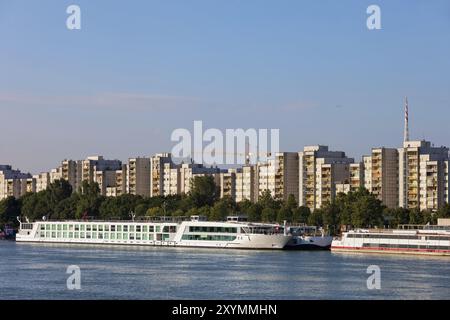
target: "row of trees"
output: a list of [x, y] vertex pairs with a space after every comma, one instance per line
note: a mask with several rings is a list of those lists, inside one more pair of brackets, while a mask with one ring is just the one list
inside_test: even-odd
[[340, 194], [330, 203], [312, 212], [307, 207], [299, 206], [292, 194], [286, 201], [275, 200], [268, 191], [261, 195], [258, 202], [254, 203], [247, 200], [237, 203], [229, 198], [219, 198], [220, 193], [212, 177], [196, 177], [192, 183], [191, 191], [188, 195], [180, 196], [156, 197], [147, 198], [139, 196], [127, 194], [116, 197], [102, 197], [97, 183], [84, 182], [77, 192], [72, 192], [72, 186], [65, 180], [58, 180], [51, 184], [47, 189], [40, 192], [27, 194], [18, 200], [12, 197], [0, 201], [0, 222], [4, 223], [17, 224], [16, 217], [21, 216], [33, 220], [40, 220], [44, 216], [48, 219], [79, 219], [85, 216], [101, 219], [129, 219], [132, 211], [137, 217], [176, 216], [205, 215], [209, 220], [224, 220], [226, 216], [241, 213], [246, 215], [250, 221], [277, 222], [281, 223], [285, 220], [294, 223], [305, 223], [324, 227], [332, 233], [338, 232], [342, 226], [355, 227], [395, 227], [399, 224], [413, 223], [418, 224], [435, 223], [438, 217], [450, 217], [450, 206], [447, 205], [436, 213], [399, 208], [395, 209], [388, 209], [374, 196], [366, 190], [362, 188], [356, 192], [351, 192], [347, 194]]

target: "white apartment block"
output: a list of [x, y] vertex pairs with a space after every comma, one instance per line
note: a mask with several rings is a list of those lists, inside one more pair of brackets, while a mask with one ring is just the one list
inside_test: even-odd
[[165, 194], [169, 193], [169, 191], [164, 191], [164, 185], [165, 173], [169, 174], [170, 170], [166, 172], [167, 166], [166, 168], [165, 164], [169, 164], [171, 169], [177, 167], [173, 163], [171, 153], [160, 153], [155, 155], [150, 158], [150, 196], [153, 197], [158, 196], [162, 196]]
[[7, 165], [0, 165], [0, 200], [4, 199], [8, 197], [13, 197], [18, 198], [28, 192], [35, 192], [35, 181], [29, 173], [23, 173], [18, 170], [13, 170], [11, 166]]
[[346, 194], [350, 192], [357, 192], [360, 187], [364, 187], [364, 166], [363, 161], [359, 163], [351, 163], [349, 166], [350, 176], [349, 181], [343, 181], [336, 183], [336, 194], [342, 193]]
[[136, 195], [140, 195], [146, 197], [150, 196], [151, 162], [151, 158], [141, 158], [130, 158], [128, 163], [127, 170], [127, 193]]
[[251, 165], [246, 165], [241, 168], [236, 169], [235, 178], [235, 201], [240, 202], [246, 200], [253, 201], [251, 202], [256, 202], [258, 197], [258, 186], [256, 185], [257, 181], [257, 166]]
[[433, 147], [429, 141], [405, 141], [403, 148], [398, 149], [399, 155], [399, 206], [407, 208], [418, 208], [421, 210], [430, 210], [435, 211], [442, 207], [448, 200], [448, 171], [449, 149], [445, 147]]
[[299, 152], [299, 205], [308, 207], [312, 210], [318, 209], [323, 205], [332, 201], [337, 194], [336, 185], [343, 183], [349, 183], [350, 179], [350, 164], [354, 163], [354, 159], [346, 157], [345, 153], [340, 151], [329, 151], [328, 146], [306, 146], [302, 152]]
[[370, 156], [363, 156], [364, 170], [364, 174], [365, 188], [373, 194], [389, 208], [394, 208], [398, 207], [399, 188], [398, 173], [399, 175], [398, 157], [398, 153], [397, 149], [391, 148], [373, 148]]
[[35, 178], [36, 186], [36, 192], [39, 192], [45, 190], [49, 186], [50, 182], [50, 173], [46, 172], [41, 173], [36, 175], [33, 175], [34, 180]]
[[299, 185], [298, 180], [299, 157], [297, 152], [281, 152], [275, 154], [274, 158], [262, 163], [258, 163], [257, 168], [257, 183], [258, 197], [264, 192], [268, 190], [274, 199], [287, 201], [289, 195], [293, 195], [298, 203], [298, 190]]
[[216, 186], [220, 187], [220, 176], [221, 170], [216, 167], [205, 167], [201, 164], [190, 163], [188, 164], [181, 164], [179, 169], [180, 175], [180, 194], [188, 194], [191, 189], [193, 179], [197, 176], [213, 176]]
[[220, 196], [221, 198], [225, 197], [229, 197], [235, 201], [236, 199], [236, 174], [238, 170], [239, 169], [229, 169], [227, 170], [229, 171], [220, 173]]

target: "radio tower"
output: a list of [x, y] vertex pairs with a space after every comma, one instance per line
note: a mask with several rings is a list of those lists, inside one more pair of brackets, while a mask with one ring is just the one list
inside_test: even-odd
[[409, 116], [408, 103], [408, 99], [409, 98], [405, 97], [405, 116], [404, 133], [404, 142], [410, 141], [409, 140]]

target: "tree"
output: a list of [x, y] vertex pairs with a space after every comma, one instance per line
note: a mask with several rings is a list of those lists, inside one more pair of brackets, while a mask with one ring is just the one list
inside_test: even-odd
[[248, 220], [249, 221], [255, 222], [257, 221], [261, 221], [262, 209], [261, 205], [256, 203], [257, 204], [251, 204], [251, 205], [246, 212]]
[[301, 206], [299, 207], [294, 209], [293, 212], [293, 222], [306, 224], [311, 213], [310, 208], [305, 206]]
[[327, 230], [329, 230], [331, 234], [335, 234], [339, 229], [339, 218], [340, 210], [337, 204], [333, 200], [333, 202], [325, 206], [323, 210], [322, 211], [322, 220], [323, 226], [327, 227]]
[[263, 222], [271, 222], [275, 221], [276, 217], [276, 213], [275, 209], [270, 207], [267, 207], [263, 209], [261, 214], [261, 218]]
[[0, 201], [0, 222], [7, 224], [13, 223], [11, 224], [17, 225], [18, 223], [17, 218], [15, 217], [20, 216], [20, 210], [19, 201], [17, 200], [13, 197], [8, 197]]
[[450, 204], [447, 203], [437, 211], [437, 218], [450, 218]]
[[309, 216], [307, 221], [309, 225], [316, 226], [323, 226], [323, 213], [322, 209], [315, 209]]
[[195, 207], [199, 208], [206, 205], [212, 206], [216, 202], [219, 197], [220, 192], [219, 191], [212, 176], [195, 176], [191, 181], [191, 189], [188, 196], [192, 202]]
[[289, 207], [285, 206], [282, 206], [278, 211], [276, 221], [279, 223], [283, 223], [285, 220], [291, 222], [292, 220], [292, 211]]

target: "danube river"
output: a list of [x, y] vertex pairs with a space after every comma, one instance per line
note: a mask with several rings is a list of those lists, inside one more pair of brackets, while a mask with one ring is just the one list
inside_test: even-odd
[[[377, 255], [342, 254], [327, 252], [255, 251], [203, 249], [187, 249], [152, 247], [124, 247], [30, 244], [0, 241], [0, 300], [7, 299], [450, 299], [450, 258]], [[79, 265], [81, 289], [68, 291], [66, 282], [69, 276], [66, 272], [69, 265]], [[380, 289], [368, 290], [367, 285], [367, 267], [374, 264], [380, 268]]]

